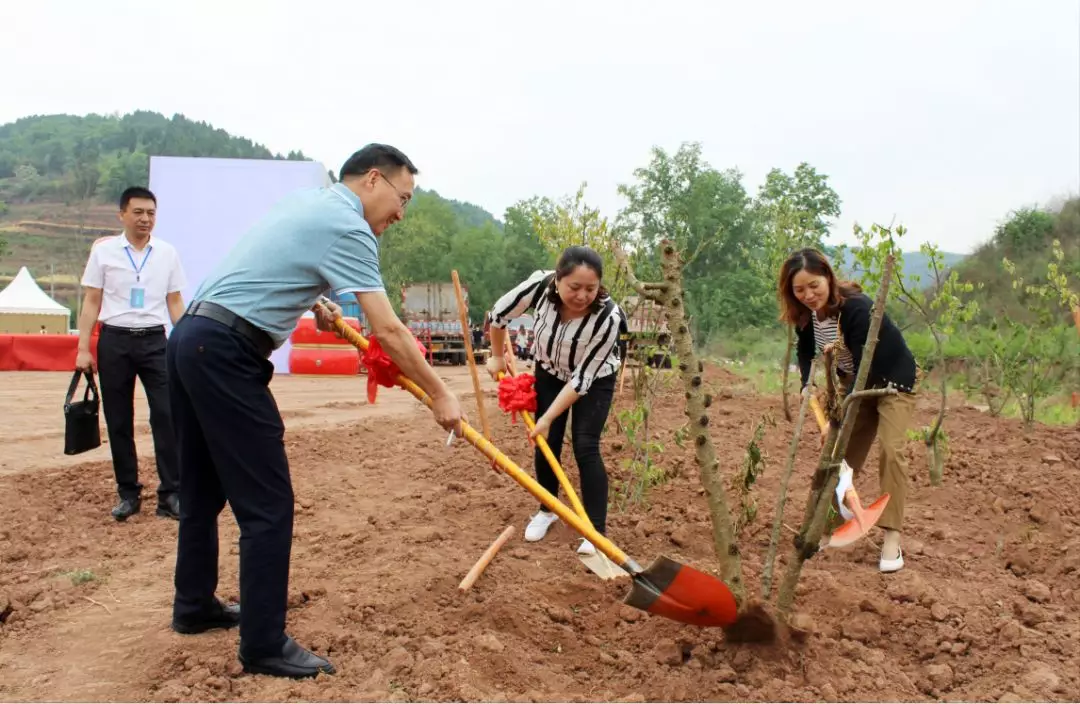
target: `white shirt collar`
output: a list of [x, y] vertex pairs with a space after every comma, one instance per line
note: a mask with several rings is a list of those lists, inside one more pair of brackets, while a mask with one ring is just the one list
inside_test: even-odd
[[[122, 248], [131, 248], [134, 252], [134, 246], [128, 238], [125, 231], [121, 231], [118, 238], [121, 244]], [[153, 246], [153, 235], [151, 234], [146, 243], [142, 251], [147, 251]]]

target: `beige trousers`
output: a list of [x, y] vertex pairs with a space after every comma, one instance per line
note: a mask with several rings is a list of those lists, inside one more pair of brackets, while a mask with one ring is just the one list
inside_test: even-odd
[[[845, 458], [858, 477], [866, 461], [876, 435], [879, 442], [879, 484], [881, 492], [890, 494], [890, 500], [877, 525], [883, 529], [901, 531], [907, 497], [908, 483], [907, 478], [908, 464], [904, 449], [908, 441], [907, 434], [915, 407], [915, 395], [901, 392], [895, 395], [863, 399], [860, 406], [855, 426], [847, 447]], [[848, 389], [841, 383], [842, 393], [846, 396]]]

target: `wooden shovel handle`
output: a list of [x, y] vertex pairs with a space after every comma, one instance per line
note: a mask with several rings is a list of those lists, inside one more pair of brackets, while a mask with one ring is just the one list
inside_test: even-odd
[[818, 400], [811, 390], [807, 389], [810, 394], [811, 392], [810, 405], [820, 429], [823, 434], [828, 430], [828, 422], [825, 413]]
[[[461, 424], [465, 439], [487, 457], [495, 462], [497, 466], [576, 531], [591, 542], [596, 548], [629, 573], [633, 575], [642, 572], [641, 567], [606, 537], [595, 530], [588, 522], [581, 519], [568, 507], [544, 488], [534, 479], [466, 422], [462, 420]], [[347, 324], [340, 316], [335, 316], [334, 324], [341, 336], [362, 351], [366, 351], [369, 344], [366, 338]], [[432, 407], [433, 401], [420, 387], [403, 374], [399, 374], [396, 380], [397, 384], [427, 406]]]
[[514, 532], [514, 526], [508, 526], [488, 548], [478, 560], [459, 584], [459, 590], [466, 591], [471, 588], [476, 581], [492, 560], [500, 548], [507, 542]]
[[484, 403], [484, 396], [480, 381], [478, 370], [475, 362], [471, 339], [471, 332], [468, 327], [467, 311], [462, 288], [457, 270], [451, 272], [464, 339], [464, 345], [477, 404], [484, 437], [491, 439], [491, 431]]

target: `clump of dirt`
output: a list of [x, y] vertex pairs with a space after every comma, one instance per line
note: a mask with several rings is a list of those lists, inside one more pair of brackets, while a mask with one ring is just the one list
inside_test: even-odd
[[763, 603], [751, 603], [739, 613], [735, 623], [723, 629], [727, 641], [733, 643], [771, 643], [776, 641], [778, 628], [776, 620]]
[[[298, 641], [335, 662], [340, 674], [301, 683], [241, 674], [235, 630], [185, 638], [169, 631], [176, 524], [146, 512], [120, 525], [107, 516], [114, 497], [111, 468], [103, 463], [0, 478], [0, 670], [0, 697], [9, 698], [235, 701], [300, 700], [476, 701], [903, 700], [934, 698], [985, 700], [1080, 698], [1080, 519], [1067, 497], [1080, 494], [1080, 429], [1041, 427], [1027, 433], [1019, 424], [958, 407], [948, 417], [952, 453], [942, 487], [930, 487], [922, 446], [908, 447], [910, 490], [904, 541], [906, 569], [894, 575], [879, 574], [877, 535], [843, 551], [824, 551], [807, 563], [796, 601], [797, 615], [772, 646], [738, 642], [720, 629], [702, 629], [662, 619], [624, 605], [628, 581], [599, 582], [576, 558], [577, 536], [560, 521], [540, 543], [525, 543], [520, 534], [538, 502], [461, 442], [449, 448], [425, 411], [325, 430], [290, 431], [286, 437], [297, 502], [287, 629]], [[608, 536], [643, 565], [662, 554], [717, 575], [707, 508], [690, 448], [680, 448], [674, 434], [684, 422], [682, 389], [673, 380], [652, 405], [651, 424], [664, 447], [657, 460], [669, 476], [646, 500], [610, 514]], [[755, 396], [725, 370], [709, 369], [710, 422], [723, 468], [734, 475], [756, 422], [766, 413], [778, 420], [761, 442], [768, 464], [756, 488], [760, 512], [740, 542], [747, 585], [758, 591], [779, 479], [792, 427], [782, 419], [778, 398]], [[797, 530], [817, 451], [812, 433], [803, 443], [785, 521]], [[237, 598], [237, 532], [227, 509], [222, 516], [220, 595]], [[613, 416], [602, 446], [614, 489], [625, 480], [630, 449]], [[531, 473], [532, 450], [521, 426], [497, 419], [493, 441]], [[471, 590], [461, 594], [456, 584], [507, 524], [517, 531]], [[857, 482], [864, 498], [877, 494], [874, 459]], [[776, 574], [782, 574], [794, 533], [785, 528]], [[922, 398], [917, 423], [929, 421], [935, 401]], [[76, 586], [62, 576], [78, 569], [95, 575]], [[571, 478], [577, 473], [569, 449], [563, 455]], [[629, 405], [629, 385], [617, 408]]]

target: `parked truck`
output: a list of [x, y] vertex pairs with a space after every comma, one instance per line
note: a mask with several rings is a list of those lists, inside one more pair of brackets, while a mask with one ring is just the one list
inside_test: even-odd
[[[401, 295], [401, 317], [413, 333], [428, 350], [430, 363], [442, 362], [457, 365], [464, 365], [467, 361], [464, 335], [470, 332], [462, 329], [453, 282], [422, 282], [403, 285]], [[467, 302], [467, 289], [462, 288]]]

